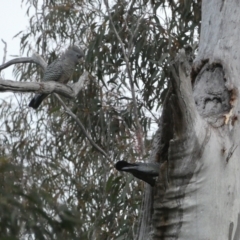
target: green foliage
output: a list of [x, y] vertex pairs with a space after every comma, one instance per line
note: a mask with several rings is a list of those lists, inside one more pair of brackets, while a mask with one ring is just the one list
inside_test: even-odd
[[[0, 239], [118, 239], [134, 239], [141, 203], [142, 183], [125, 174], [118, 174], [114, 169], [114, 163], [119, 160], [136, 161], [148, 156], [151, 146], [150, 140], [157, 116], [152, 118], [160, 107], [170, 78], [168, 68], [178, 49], [187, 44], [192, 44], [198, 35], [200, 20], [200, 1], [127, 1], [118, 0], [109, 2], [109, 15], [103, 2], [99, 1], [67, 0], [45, 1], [31, 0], [21, 2], [27, 5], [30, 22], [29, 28], [17, 36], [21, 38], [21, 49], [24, 54], [29, 54], [34, 41], [36, 50], [50, 63], [70, 44], [80, 44], [86, 48], [85, 65], [79, 67], [73, 77], [75, 82], [86, 68], [95, 79], [74, 101], [66, 100], [64, 101], [78, 117], [93, 140], [110, 156], [108, 160], [93, 148], [75, 121], [64, 113], [58, 101], [52, 96], [48, 97], [39, 111], [30, 110], [27, 106], [30, 98], [25, 95], [17, 95], [18, 105], [14, 104], [14, 99], [9, 102], [1, 101], [0, 130], [5, 133], [0, 136], [0, 175], [1, 181], [0, 196]], [[34, 64], [22, 64], [15, 67], [15, 74], [22, 81], [41, 79], [42, 73]], [[143, 138], [146, 154], [142, 156], [138, 137]], [[141, 134], [136, 118], [140, 121]], [[134, 100], [132, 88], [136, 96]]]
[[[97, 233], [98, 239], [108, 239], [109, 231], [113, 237], [119, 235], [132, 236], [130, 230], [123, 232], [136, 221], [137, 211], [140, 204], [140, 186], [136, 186], [136, 194], [131, 195], [127, 194], [129, 187], [116, 173], [112, 167], [114, 160], [110, 162], [93, 150], [90, 144], [85, 140], [76, 124], [69, 119], [65, 119], [59, 111], [55, 111], [45, 119], [46, 115], [42, 112], [37, 121], [31, 120], [33, 113], [28, 110], [26, 99], [19, 106], [20, 111], [10, 112], [12, 106], [3, 102], [1, 108], [6, 120], [0, 127], [6, 131], [8, 137], [1, 141], [1, 146], [9, 146], [1, 149], [0, 169], [1, 189], [0, 208], [6, 209], [2, 213], [1, 218], [4, 223], [0, 232], [1, 237], [18, 237], [25, 239], [46, 239], [92, 239], [93, 235]], [[128, 218], [124, 220], [125, 210], [130, 214]], [[118, 143], [114, 146], [118, 148]], [[44, 126], [47, 121], [48, 125]]]

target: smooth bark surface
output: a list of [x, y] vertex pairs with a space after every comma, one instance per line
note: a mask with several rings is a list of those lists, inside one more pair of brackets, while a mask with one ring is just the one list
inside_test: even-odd
[[[240, 20], [240, 2], [232, 0], [228, 1], [215, 0], [211, 1], [204, 0], [202, 4], [202, 24], [199, 51], [192, 68], [188, 62], [188, 57], [183, 51], [179, 53], [178, 58], [171, 71], [173, 76], [172, 87], [164, 105], [160, 128], [162, 133], [157, 141], [159, 150], [152, 158], [156, 161], [162, 163], [158, 183], [154, 190], [154, 198], [153, 203], [154, 209], [151, 222], [147, 229], [154, 229], [148, 232], [148, 239], [159, 239], [206, 240], [210, 239], [227, 240], [238, 240], [240, 235], [240, 224], [239, 220], [240, 206], [240, 183], [239, 179], [240, 173], [240, 164], [239, 157], [240, 153], [239, 144], [240, 129], [238, 121], [240, 109], [238, 99], [240, 68], [239, 58], [240, 54], [239, 44]], [[170, 142], [163, 144], [164, 139]], [[169, 134], [163, 134], [164, 130]], [[145, 209], [150, 207], [146, 204]]]
[[[48, 82], [21, 82], [9, 80], [4, 80], [0, 78], [0, 92], [10, 91], [11, 92], [31, 92], [44, 93], [49, 94], [54, 92], [69, 98], [73, 98], [77, 96], [77, 95], [84, 86], [90, 82], [90, 77], [88, 73], [89, 72], [84, 72], [76, 83], [66, 85], [55, 82], [50, 81]], [[43, 70], [47, 67], [47, 63], [45, 61], [41, 56], [36, 53], [35, 53], [30, 57], [24, 57], [18, 58], [11, 60], [4, 64], [0, 65], [0, 71], [12, 65], [22, 63], [34, 63], [40, 66]]]
[[47, 82], [21, 82], [9, 80], [4, 80], [0, 79], [0, 92], [8, 91], [15, 92], [31, 92], [44, 93], [49, 94], [54, 92], [64, 96], [67, 97], [72, 98], [76, 97], [79, 92], [90, 80], [88, 72], [84, 72], [76, 83], [72, 84], [65, 85], [63, 84], [51, 81]]

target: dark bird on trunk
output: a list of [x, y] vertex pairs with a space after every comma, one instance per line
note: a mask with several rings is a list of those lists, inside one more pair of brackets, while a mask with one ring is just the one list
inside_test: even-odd
[[[70, 80], [77, 64], [82, 62], [83, 56], [84, 58], [84, 53], [79, 47], [75, 46], [71, 46], [57, 59], [47, 66], [42, 81], [54, 81], [65, 84]], [[29, 107], [36, 109], [39, 107], [42, 102], [48, 95], [49, 94], [36, 94], [32, 99], [29, 104]]]
[[142, 163], [144, 162], [129, 163], [125, 161], [119, 161], [115, 164], [115, 168], [119, 171], [123, 171], [131, 173], [134, 176], [146, 182], [152, 186], [152, 188], [155, 184], [155, 178], [159, 176], [160, 166], [160, 164], [155, 162], [156, 163]]

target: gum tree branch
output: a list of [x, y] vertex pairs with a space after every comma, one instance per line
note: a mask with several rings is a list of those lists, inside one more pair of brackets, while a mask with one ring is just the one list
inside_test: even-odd
[[[144, 155], [145, 153], [145, 147], [143, 141], [143, 134], [141, 125], [139, 121], [139, 117], [137, 107], [137, 102], [135, 93], [134, 82], [132, 76], [132, 72], [131, 67], [129, 63], [129, 57], [133, 48], [130, 48], [127, 53], [126, 50], [120, 36], [119, 35], [114, 25], [109, 7], [108, 2], [108, 0], [104, 0], [105, 5], [107, 10], [111, 25], [112, 25], [114, 32], [121, 46], [121, 47], [126, 65], [126, 67], [130, 83], [132, 97], [133, 103], [133, 109], [136, 123], [137, 127], [137, 139], [138, 143], [140, 146], [141, 150], [141, 154]], [[138, 21], [137, 26], [137, 30], [142, 19], [142, 18]], [[134, 36], [135, 35], [132, 35], [131, 40], [132, 41]], [[133, 45], [132, 44], [130, 41], [129, 46]], [[135, 31], [134, 34], [136, 33]]]
[[30, 57], [22, 57], [13, 59], [1, 65], [0, 66], [0, 71], [14, 64], [23, 63], [34, 63], [40, 65], [44, 70], [47, 66], [47, 63], [45, 61], [41, 56], [36, 53], [35, 53]]
[[61, 98], [56, 94], [54, 94], [64, 108], [66, 113], [67, 114], [73, 118], [77, 123], [93, 147], [101, 153], [107, 158], [109, 158], [106, 152], [99, 146], [94, 142], [90, 136], [82, 123], [79, 119], [70, 109], [71, 108], [68, 108]]
[[4, 51], [3, 62], [4, 64], [6, 60], [7, 50], [7, 43], [2, 39], [0, 40], [3, 42], [4, 46]]
[[88, 73], [89, 72], [84, 72], [76, 83], [72, 84], [65, 85], [63, 84], [51, 81], [47, 82], [20, 82], [9, 80], [4, 80], [0, 79], [0, 92], [10, 91], [11, 92], [33, 92], [44, 93], [49, 94], [54, 92], [62, 95], [69, 98], [73, 98], [76, 97], [80, 90], [89, 82], [90, 82], [90, 77]]
[[[84, 86], [90, 82], [91, 77], [86, 70], [79, 78], [78, 82], [71, 84], [66, 85], [51, 81], [47, 82], [19, 82], [10, 80], [6, 80], [0, 79], [0, 92], [8, 91], [15, 92], [34, 92], [50, 94], [51, 93], [55, 93], [55, 95], [61, 104], [64, 108], [66, 113], [74, 119], [77, 123], [93, 147], [104, 155], [108, 160], [109, 158], [106, 152], [93, 141], [81, 122], [78, 118], [65, 104], [62, 100], [56, 93], [61, 94], [66, 97], [73, 98], [77, 96], [77, 95]], [[45, 69], [47, 65], [43, 58], [39, 54], [34, 53], [32, 57], [26, 57], [14, 59], [0, 66], [0, 70], [4, 69], [13, 64], [22, 63], [35, 63], [39, 65], [44, 69]]]
[[[49, 94], [54, 92], [69, 98], [73, 98], [76, 97], [79, 92], [84, 86], [84, 85], [88, 83], [90, 79], [88, 72], [84, 72], [76, 83], [66, 85], [55, 82], [21, 82], [9, 80], [6, 80], [0, 79], [0, 92], [8, 91], [15, 92], [33, 92], [44, 93]], [[45, 61], [39, 54], [35, 53], [30, 57], [26, 57], [16, 58], [5, 63], [1, 65], [0, 66], [0, 71], [14, 64], [23, 63], [34, 63], [41, 66], [44, 71], [47, 66], [47, 64]]]

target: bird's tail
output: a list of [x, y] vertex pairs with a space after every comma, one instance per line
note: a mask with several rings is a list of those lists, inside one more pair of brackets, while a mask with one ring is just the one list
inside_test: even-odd
[[36, 94], [32, 99], [29, 104], [29, 107], [31, 107], [35, 109], [37, 109], [45, 98], [47, 97], [47, 94]]

